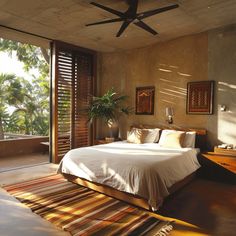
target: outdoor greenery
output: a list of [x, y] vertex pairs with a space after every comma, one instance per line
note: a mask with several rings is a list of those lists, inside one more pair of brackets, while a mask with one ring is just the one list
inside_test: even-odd
[[[4, 133], [6, 132], [22, 134], [39, 135], [48, 135], [49, 125], [49, 63], [48, 65], [49, 58], [47, 50], [34, 46], [0, 38], [0, 51], [7, 52], [10, 56], [15, 55], [19, 61], [24, 62], [24, 70], [30, 75], [32, 79], [28, 80], [25, 78], [18, 77], [13, 74], [0, 74], [0, 139], [4, 139]], [[39, 76], [31, 73], [32, 69], [39, 72]]]

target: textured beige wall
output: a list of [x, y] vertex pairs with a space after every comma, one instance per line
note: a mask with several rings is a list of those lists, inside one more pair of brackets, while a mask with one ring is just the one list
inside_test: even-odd
[[[208, 121], [207, 128], [209, 132], [209, 136], [212, 143], [227, 143], [236, 145], [236, 24], [231, 26], [214, 30], [209, 32], [209, 79], [216, 80], [215, 99], [215, 114], [208, 117]], [[220, 105], [226, 105], [227, 109], [226, 112], [220, 112]]]
[[[104, 53], [99, 55], [99, 80], [100, 89], [99, 94], [103, 93], [109, 88], [114, 87], [116, 91], [125, 94], [129, 96], [129, 105], [135, 107], [135, 88], [139, 86], [155, 86], [156, 91], [155, 98], [155, 115], [132, 115], [128, 117], [124, 117], [120, 120], [121, 134], [124, 138], [127, 128], [132, 124], [139, 124], [166, 125], [165, 107], [170, 106], [174, 107], [174, 124], [171, 126], [184, 127], [206, 128], [208, 131], [209, 141], [212, 146], [223, 142], [236, 145], [236, 39], [236, 25], [235, 25], [200, 34], [184, 37], [178, 39], [141, 49], [117, 53]], [[186, 93], [187, 81], [215, 80], [214, 109], [214, 115], [186, 115]], [[104, 127], [100, 126], [99, 136], [105, 136]], [[220, 110], [220, 105], [226, 105], [227, 111], [222, 113]]]
[[[208, 36], [206, 32], [198, 35], [189, 36], [141, 49], [134, 50], [117, 53], [104, 53], [99, 55], [100, 89], [99, 94], [103, 94], [108, 89], [112, 87], [118, 92], [129, 96], [129, 105], [135, 108], [135, 88], [141, 86], [155, 86], [155, 102], [154, 115], [131, 115], [128, 117], [124, 117], [120, 120], [121, 136], [125, 138], [127, 126], [135, 123], [144, 124], [150, 124], [154, 125], [159, 124], [166, 125], [165, 107], [170, 106], [174, 108], [174, 122], [173, 126], [205, 128], [207, 121], [207, 116], [203, 115], [186, 115], [186, 92], [187, 82], [191, 81], [208, 80]], [[101, 128], [99, 136], [105, 135]]]

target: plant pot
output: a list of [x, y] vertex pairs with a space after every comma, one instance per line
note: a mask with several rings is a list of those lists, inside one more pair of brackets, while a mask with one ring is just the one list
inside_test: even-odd
[[108, 123], [109, 131], [109, 136], [111, 137], [115, 137], [113, 138], [117, 139], [119, 135], [119, 129], [118, 122], [116, 121], [112, 121], [109, 125]]

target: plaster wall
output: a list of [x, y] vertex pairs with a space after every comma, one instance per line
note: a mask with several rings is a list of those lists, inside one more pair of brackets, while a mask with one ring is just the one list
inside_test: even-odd
[[[99, 79], [100, 89], [98, 94], [102, 94], [112, 87], [118, 92], [129, 96], [128, 105], [135, 107], [135, 88], [142, 86], [155, 86], [155, 96], [154, 115], [131, 115], [127, 117], [122, 117], [119, 122], [121, 137], [125, 138], [128, 127], [133, 124], [167, 125], [165, 113], [165, 107], [174, 107], [174, 122], [172, 127], [182, 127], [205, 128], [208, 130], [211, 145], [222, 142], [233, 143], [236, 145], [235, 128], [236, 95], [235, 91], [236, 87], [235, 77], [236, 71], [236, 40], [235, 27], [226, 28], [180, 38], [170, 41], [161, 43], [145, 48], [115, 53], [103, 53], [99, 55]], [[205, 80], [216, 80], [214, 111], [214, 115], [192, 115], [186, 114], [186, 105], [187, 83], [191, 81], [202, 81]], [[224, 113], [218, 111], [220, 104], [224, 104], [228, 106], [228, 111]], [[98, 132], [100, 137], [106, 136], [107, 130], [100, 126]]]
[[[212, 143], [225, 143], [232, 144], [236, 145], [236, 25], [232, 25], [230, 26], [210, 31], [209, 34], [208, 46], [209, 54], [209, 79], [216, 80], [215, 97], [215, 111], [214, 115], [208, 117], [208, 122], [207, 127], [210, 139]], [[221, 105], [226, 105], [226, 111], [222, 112], [220, 109]]]

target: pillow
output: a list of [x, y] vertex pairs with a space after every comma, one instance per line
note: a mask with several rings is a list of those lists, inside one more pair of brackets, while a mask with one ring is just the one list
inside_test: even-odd
[[186, 132], [183, 144], [183, 147], [190, 148], [195, 148], [196, 132], [192, 131], [190, 132]]
[[152, 129], [142, 129], [142, 131], [146, 132], [143, 136], [143, 143], [154, 143], [159, 141], [160, 135], [160, 129], [158, 128], [154, 128]]
[[132, 128], [130, 132], [129, 130], [127, 133], [127, 142], [132, 143], [140, 144], [143, 143], [144, 136], [145, 138], [146, 136], [148, 132], [149, 131], [147, 131], [140, 129], [136, 128]]
[[160, 146], [164, 147], [173, 148], [179, 148], [183, 147], [183, 143], [185, 135], [185, 133], [184, 131], [168, 130], [163, 130], [161, 134], [161, 136], [159, 142]]

